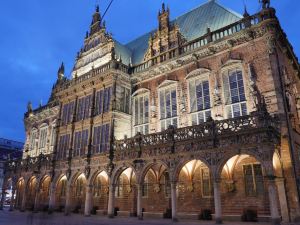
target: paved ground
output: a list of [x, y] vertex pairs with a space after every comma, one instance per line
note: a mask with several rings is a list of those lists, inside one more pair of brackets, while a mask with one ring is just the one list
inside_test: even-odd
[[[85, 217], [82, 215], [73, 214], [70, 216], [66, 216], [62, 213], [56, 213], [49, 215], [46, 213], [34, 213], [28, 212], [22, 213], [18, 211], [8, 212], [7, 209], [0, 211], [0, 225], [169, 225], [173, 224], [180, 225], [211, 225], [215, 223], [212, 221], [207, 222], [203, 221], [180, 221], [174, 224], [171, 220], [165, 219], [151, 220], [149, 219], [141, 221], [136, 218], [119, 218], [109, 219], [103, 216], [97, 216]], [[223, 224], [228, 225], [266, 225], [269, 223], [258, 223], [226, 222]]]

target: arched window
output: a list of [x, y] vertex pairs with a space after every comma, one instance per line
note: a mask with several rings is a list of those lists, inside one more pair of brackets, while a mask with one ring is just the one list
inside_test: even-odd
[[242, 70], [239, 68], [229, 69], [225, 74], [223, 74], [224, 95], [226, 107], [225, 110], [226, 110], [227, 118], [232, 118], [247, 115], [247, 109], [246, 100], [245, 89]]
[[34, 127], [31, 131], [30, 135], [29, 148], [30, 152], [31, 150], [31, 156], [35, 156], [35, 151], [34, 151], [36, 148], [36, 144], [37, 134], [38, 134], [36, 129]]

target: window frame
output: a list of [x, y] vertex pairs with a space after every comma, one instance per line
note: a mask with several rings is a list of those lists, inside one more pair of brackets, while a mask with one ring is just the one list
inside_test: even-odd
[[[170, 125], [174, 126], [174, 120], [178, 121], [177, 122], [176, 127], [179, 128], [179, 113], [178, 92], [178, 81], [169, 80], [165, 80], [158, 88], [158, 103], [159, 111], [158, 109], [159, 117], [159, 123], [160, 131], [163, 131], [168, 129], [167, 125], [167, 121], [171, 121], [170, 124]], [[172, 114], [172, 91], [175, 90], [176, 96], [176, 116], [167, 117], [163, 119], [162, 120], [161, 113], [161, 102], [160, 95], [161, 97], [161, 92], [164, 91], [164, 95], [165, 103], [166, 103], [166, 89], [170, 91], [170, 101], [171, 99], [170, 106], [171, 107], [170, 111]], [[164, 103], [165, 109], [165, 115], [167, 110], [166, 104], [165, 104]], [[165, 129], [162, 129], [162, 123], [164, 123]]]
[[[133, 117], [132, 122], [133, 126], [133, 134], [135, 135], [137, 134], [136, 130], [138, 130], [139, 133], [141, 128], [142, 130], [142, 134], [146, 135], [150, 133], [150, 106], [151, 108], [150, 99], [150, 91], [146, 89], [142, 89], [140, 90], [139, 90], [132, 95], [132, 111]], [[143, 98], [143, 113], [144, 115], [142, 119], [144, 121], [146, 120], [145, 113], [146, 112], [145, 107], [145, 97], [148, 97], [148, 122], [141, 123], [135, 124], [136, 116], [136, 107], [135, 102], [137, 98], [138, 104], [138, 118], [140, 114], [140, 98]], [[148, 132], [146, 132], [146, 128], [148, 125]]]

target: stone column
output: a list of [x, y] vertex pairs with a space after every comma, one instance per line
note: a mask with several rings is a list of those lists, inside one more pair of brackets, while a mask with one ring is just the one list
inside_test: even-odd
[[92, 185], [87, 185], [86, 190], [85, 208], [84, 214], [85, 216], [89, 216], [91, 215], [92, 205], [93, 196], [92, 193], [93, 188]]
[[278, 198], [276, 187], [275, 179], [271, 177], [267, 179], [268, 186], [268, 190], [270, 205], [271, 217], [271, 221], [273, 225], [280, 225], [281, 223], [281, 219], [279, 213], [278, 206], [279, 208], [278, 200], [277, 196]]
[[9, 211], [13, 211], [14, 207], [15, 199], [14, 195], [15, 197], [15, 193], [16, 191], [14, 187], [12, 189], [12, 193], [11, 198], [10, 207]]
[[36, 188], [35, 195], [34, 208], [34, 212], [38, 212], [39, 208], [39, 199], [40, 191], [38, 183]]
[[142, 186], [143, 185], [139, 184], [137, 186], [137, 213], [138, 219], [142, 220], [143, 219], [142, 208]]
[[171, 195], [172, 211], [172, 219], [173, 221], [177, 221], [177, 201], [176, 186], [177, 185], [176, 182], [171, 182]]
[[114, 216], [114, 202], [115, 192], [114, 194], [115, 190], [115, 187], [112, 183], [109, 187], [109, 192], [108, 207], [108, 216], [109, 218], [113, 218]]
[[55, 193], [56, 195], [55, 188], [55, 184], [53, 183], [51, 183], [50, 187], [49, 202], [49, 207], [48, 212], [51, 213], [55, 210], [55, 196], [56, 198]]
[[7, 190], [3, 189], [2, 190], [1, 199], [0, 206], [0, 210], [3, 210], [6, 193], [4, 192]]
[[25, 188], [23, 193], [21, 207], [21, 212], [25, 212], [26, 208], [26, 199], [27, 201], [26, 196], [26, 188]]
[[278, 193], [280, 193], [279, 198], [280, 207], [281, 211], [281, 214], [283, 222], [289, 222], [289, 214], [287, 202], [287, 198], [286, 194], [285, 183], [284, 178], [276, 178], [276, 181]]
[[71, 200], [72, 192], [71, 194], [72, 189], [70, 185], [67, 185], [66, 195], [65, 204], [65, 216], [68, 216], [70, 213], [71, 204]]
[[221, 201], [220, 184], [220, 180], [215, 180], [214, 183], [214, 196], [215, 212], [215, 220], [217, 224], [221, 224], [222, 222], [222, 212]]

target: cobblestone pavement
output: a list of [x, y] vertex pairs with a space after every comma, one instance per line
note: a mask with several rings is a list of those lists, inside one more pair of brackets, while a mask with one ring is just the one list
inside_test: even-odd
[[[73, 214], [65, 217], [63, 213], [56, 213], [49, 215], [46, 213], [38, 213], [26, 212], [24, 213], [17, 211], [10, 212], [6, 210], [2, 210], [4, 211], [0, 211], [0, 225], [167, 225], [171, 224], [182, 225], [197, 225], [195, 224], [203, 225], [207, 225], [216, 224], [212, 221], [207, 222], [203, 221], [181, 221], [174, 223], [170, 220], [166, 219], [158, 219], [154, 220], [146, 219], [142, 221], [135, 218], [119, 218], [109, 219], [104, 216], [97, 216], [85, 217], [82, 215]], [[266, 225], [269, 223], [253, 223], [231, 222], [224, 222], [225, 225]]]

